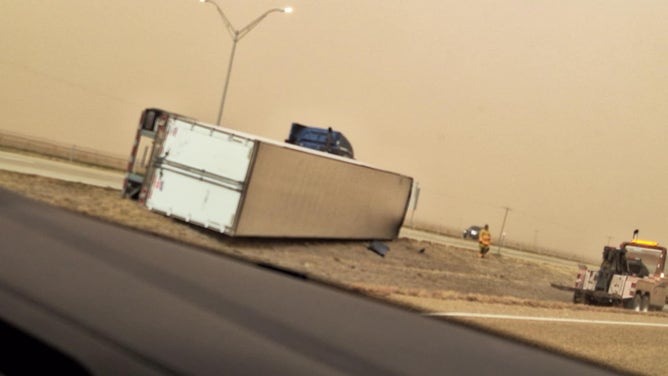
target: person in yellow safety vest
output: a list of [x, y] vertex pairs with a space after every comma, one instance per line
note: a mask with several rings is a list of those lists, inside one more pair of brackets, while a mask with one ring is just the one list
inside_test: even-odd
[[491, 241], [491, 236], [489, 232], [489, 226], [486, 224], [479, 234], [479, 239], [478, 237], [480, 251], [479, 256], [480, 258], [484, 258], [487, 253], [489, 252]]

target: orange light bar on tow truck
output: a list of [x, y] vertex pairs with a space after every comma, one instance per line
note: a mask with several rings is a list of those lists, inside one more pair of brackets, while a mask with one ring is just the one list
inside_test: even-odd
[[658, 246], [659, 243], [655, 241], [652, 241], [635, 239], [630, 242], [632, 243], [641, 245], [654, 246]]

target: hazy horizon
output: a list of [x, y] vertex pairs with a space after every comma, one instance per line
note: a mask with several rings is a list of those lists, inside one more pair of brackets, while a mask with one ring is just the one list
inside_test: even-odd
[[[668, 244], [665, 159], [662, 148], [668, 138], [663, 126], [668, 114], [668, 2], [510, 0], [461, 2], [428, 0], [410, 3], [397, 0], [363, 0], [353, 3], [334, 0], [239, 0], [218, 3], [236, 28], [240, 29], [269, 8], [292, 6], [293, 14], [272, 13], [238, 43], [222, 125], [277, 140], [284, 140], [292, 122], [333, 127], [349, 137], [360, 161], [415, 177], [422, 189], [414, 221], [464, 229], [472, 224], [490, 223], [493, 238], [498, 237], [506, 206], [510, 208], [505, 231], [509, 239], [597, 259], [604, 245], [628, 240], [636, 227], [642, 237]], [[125, 155], [129, 152], [140, 113], [146, 107], [158, 107], [212, 123], [216, 120], [232, 41], [214, 7], [195, 0], [119, 0], [112, 2], [69, 0], [54, 2], [8, 0], [0, 4], [0, 101], [5, 118], [0, 129]]]

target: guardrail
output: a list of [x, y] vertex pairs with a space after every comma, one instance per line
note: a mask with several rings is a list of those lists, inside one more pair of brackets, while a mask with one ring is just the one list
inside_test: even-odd
[[116, 170], [125, 170], [127, 163], [127, 157], [123, 157], [100, 152], [93, 149], [71, 144], [60, 143], [30, 136], [22, 135], [5, 131], [0, 131], [0, 147], [13, 150], [37, 154], [63, 160], [108, 168]]

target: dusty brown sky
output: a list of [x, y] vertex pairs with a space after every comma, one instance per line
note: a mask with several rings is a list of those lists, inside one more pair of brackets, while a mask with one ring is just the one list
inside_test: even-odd
[[[358, 160], [415, 177], [422, 187], [421, 200], [413, 219], [462, 228], [474, 223], [489, 223], [496, 238], [500, 229], [505, 207], [510, 207], [506, 229], [509, 238], [598, 258], [603, 244], [626, 240], [637, 227], [643, 237], [668, 243], [668, 198], [664, 188], [668, 181], [665, 152], [668, 87], [668, 2], [661, 0], [549, 1], [533, 0], [479, 1], [321, 0], [232, 0], [219, 3], [234, 26], [241, 28], [269, 8], [294, 6], [294, 14], [272, 14], [238, 43], [224, 114], [223, 125], [279, 140], [286, 138], [291, 121], [340, 129], [352, 140]], [[64, 0], [58, 1], [4, 0], [0, 6], [0, 129], [93, 148], [120, 155], [128, 154], [140, 111], [146, 107], [158, 107], [215, 123], [232, 41], [213, 6], [193, 0]]]

